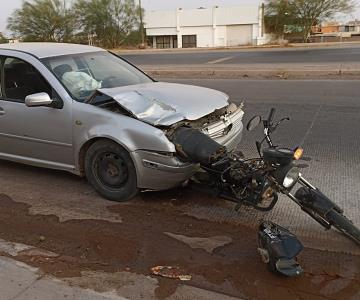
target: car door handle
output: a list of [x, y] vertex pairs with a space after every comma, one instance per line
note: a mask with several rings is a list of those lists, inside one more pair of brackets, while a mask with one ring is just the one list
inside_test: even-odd
[[4, 109], [0, 107], [0, 116], [3, 115], [5, 115], [5, 110]]

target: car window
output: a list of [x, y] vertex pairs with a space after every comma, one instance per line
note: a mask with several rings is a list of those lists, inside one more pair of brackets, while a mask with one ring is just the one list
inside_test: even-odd
[[3, 72], [3, 93], [2, 97], [10, 100], [14, 100], [24, 102], [26, 96], [37, 93], [44, 92], [48, 93], [51, 97], [52, 93], [52, 88], [39, 72], [30, 64], [22, 60], [16, 58], [8, 57], [4, 59]]
[[47, 58], [43, 60], [45, 64], [55, 75], [68, 91], [75, 100], [84, 101], [88, 99], [97, 89], [119, 87], [149, 82], [153, 82], [149, 77], [131, 65], [116, 56], [104, 51], [99, 52], [78, 54]]

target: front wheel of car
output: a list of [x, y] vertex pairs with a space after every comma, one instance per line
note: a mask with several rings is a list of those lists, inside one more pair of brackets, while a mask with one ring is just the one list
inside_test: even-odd
[[90, 183], [100, 195], [109, 200], [114, 201], [121, 202], [129, 200], [135, 196], [138, 193], [136, 171], [133, 162], [128, 152], [121, 146], [111, 141], [105, 141], [98, 141], [91, 145], [86, 154], [85, 161], [85, 171], [87, 179]]

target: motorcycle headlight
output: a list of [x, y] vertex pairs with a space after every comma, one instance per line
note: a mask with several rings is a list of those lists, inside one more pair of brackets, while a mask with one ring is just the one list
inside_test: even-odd
[[301, 148], [299, 147], [295, 149], [294, 154], [294, 159], [297, 160], [301, 159], [303, 156], [304, 150]]
[[292, 188], [296, 183], [298, 181], [299, 175], [299, 169], [295, 167], [293, 167], [287, 172], [283, 180], [283, 186], [288, 189]]

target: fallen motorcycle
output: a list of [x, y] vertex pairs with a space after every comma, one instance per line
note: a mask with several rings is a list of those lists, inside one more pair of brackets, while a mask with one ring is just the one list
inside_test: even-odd
[[[284, 194], [298, 205], [306, 213], [328, 230], [333, 226], [360, 245], [360, 230], [344, 214], [343, 210], [312, 184], [306, 180], [300, 172], [302, 165], [297, 162], [303, 159], [303, 149], [299, 147], [295, 149], [282, 148], [275, 146], [270, 135], [285, 121], [290, 118], [284, 118], [274, 124], [275, 109], [271, 109], [268, 119], [264, 120], [259, 116], [255, 116], [249, 122], [246, 128], [250, 131], [256, 129], [262, 122], [264, 129], [264, 140], [255, 143], [260, 157], [256, 158], [245, 159], [241, 153], [228, 153], [225, 148], [220, 145], [203, 133], [193, 128], [181, 127], [174, 131], [172, 138], [178, 152], [184, 160], [200, 164], [203, 171], [196, 178], [197, 186], [214, 193], [218, 196], [237, 204], [236, 209], [238, 209], [243, 205], [250, 206], [260, 211], [271, 211], [277, 203], [279, 193]], [[295, 193], [291, 192], [297, 184], [302, 185]], [[263, 149], [264, 141], [269, 146]]]

